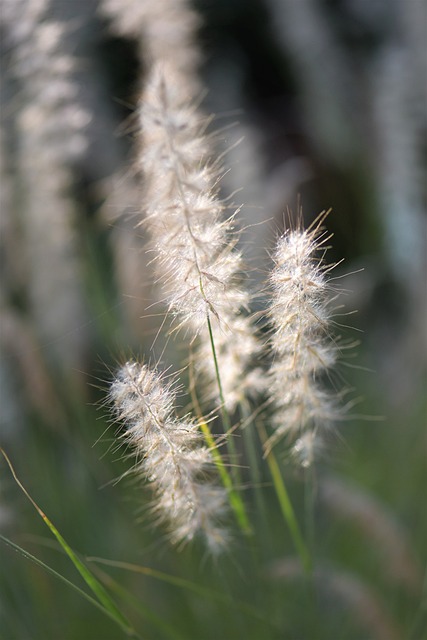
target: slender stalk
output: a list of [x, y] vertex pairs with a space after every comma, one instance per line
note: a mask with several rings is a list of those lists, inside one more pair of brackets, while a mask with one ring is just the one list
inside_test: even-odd
[[247, 401], [242, 401], [239, 405], [244, 424], [243, 433], [243, 437], [245, 448], [249, 462], [250, 475], [253, 486], [257, 511], [260, 515], [263, 528], [262, 538], [265, 540], [269, 538], [269, 530], [267, 524], [267, 517], [261, 487], [262, 476], [260, 466], [260, 462], [253, 431], [252, 426], [255, 426], [253, 416], [250, 415], [250, 408]]
[[[194, 384], [191, 384], [191, 390], [192, 400], [194, 408], [197, 412], [201, 429], [207, 443], [211, 451], [213, 459], [219, 474], [222, 482], [228, 493], [230, 505], [236, 518], [238, 524], [243, 532], [248, 535], [252, 533], [252, 528], [246, 513], [245, 507], [240, 495], [235, 489], [231, 478], [225, 466], [221, 455], [207, 423], [202, 417], [201, 410], [194, 389]], [[190, 370], [192, 375], [192, 366]]]
[[[92, 567], [93, 571], [102, 582], [124, 602], [128, 607], [131, 606], [136, 613], [142, 618], [147, 620], [160, 631], [161, 631], [165, 639], [174, 640], [187, 640], [187, 637], [178, 630], [174, 624], [170, 623], [160, 615], [155, 613], [151, 607], [142, 602], [140, 598], [135, 596], [128, 588], [123, 587], [121, 583], [114, 579], [97, 565]], [[93, 561], [93, 558], [84, 558], [88, 562]]]
[[[227, 444], [232, 462], [236, 463], [237, 459], [237, 454], [231, 434], [232, 428], [231, 421], [226, 407], [217, 356], [215, 344], [210, 317], [209, 313], [207, 313], [207, 323], [212, 351], [214, 361], [215, 371], [221, 407], [220, 408], [225, 433], [231, 435], [227, 440]], [[232, 470], [234, 478], [240, 485], [241, 483], [240, 473], [237, 466], [234, 463]]]
[[204, 435], [205, 439], [211, 450], [214, 461], [224, 486], [227, 490], [230, 504], [234, 512], [239, 525], [245, 534], [252, 534], [252, 529], [249, 522], [243, 502], [240, 496], [234, 487], [231, 478], [226, 469], [220, 453], [217, 448], [213, 437], [206, 422], [201, 421], [200, 426]]
[[131, 635], [136, 635], [130, 624], [104, 588], [79, 558], [46, 515], [31, 496], [20, 481], [9, 458], [4, 450], [0, 446], [0, 453], [4, 458], [9, 468], [16, 483], [30, 502], [55, 537], [78, 571], [88, 586], [96, 596], [102, 606], [117, 623], [122, 627]]
[[[220, 409], [225, 431], [227, 433], [231, 431], [231, 423], [230, 418], [225, 406], [225, 400], [221, 380], [220, 374], [214, 339], [213, 334], [211, 322], [209, 313], [207, 313], [207, 323], [212, 351], [215, 369], [216, 378], [218, 386], [219, 396], [221, 405]], [[232, 454], [235, 455], [235, 451], [234, 444], [231, 444], [231, 440], [229, 441], [230, 449], [230, 453], [234, 453]]]
[[54, 569], [36, 557], [31, 554], [26, 550], [4, 536], [0, 532], [0, 540], [25, 558], [40, 567], [71, 588], [87, 601], [119, 625], [127, 635], [142, 640], [140, 636], [131, 628], [127, 624], [123, 622], [101, 603], [93, 598], [86, 592], [81, 589], [76, 585]]
[[187, 592], [194, 592], [200, 597], [204, 598], [210, 602], [216, 602], [224, 604], [228, 607], [232, 605], [234, 609], [243, 613], [259, 621], [266, 622], [272, 627], [274, 623], [264, 613], [259, 611], [249, 604], [233, 596], [231, 600], [228, 594], [228, 588], [220, 591], [202, 585], [176, 575], [172, 575], [152, 568], [127, 562], [94, 557], [87, 557], [86, 561], [123, 569], [127, 571], [144, 575], [176, 587]]
[[315, 506], [315, 474], [314, 463], [305, 469], [304, 478], [304, 496], [305, 518], [305, 524], [307, 544], [312, 558], [314, 556], [315, 530], [314, 512]]
[[[312, 559], [305, 543], [288, 493], [276, 458], [272, 450], [270, 450], [266, 457], [276, 493], [280, 506], [282, 514], [289, 529], [292, 539], [301, 561], [303, 568], [307, 575], [311, 575], [312, 571]], [[264, 445], [267, 440], [267, 435], [265, 429], [262, 425], [258, 425], [260, 438]]]

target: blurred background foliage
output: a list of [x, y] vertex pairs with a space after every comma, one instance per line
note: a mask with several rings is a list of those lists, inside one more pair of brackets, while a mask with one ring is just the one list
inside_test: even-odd
[[[75, 550], [84, 555], [131, 562], [179, 576], [199, 586], [200, 594], [148, 575], [99, 566], [171, 627], [163, 630], [143, 609], [138, 614], [127, 597], [123, 605], [145, 638], [181, 637], [194, 639], [275, 638], [304, 639], [427, 638], [424, 578], [427, 534], [426, 336], [426, 118], [425, 79], [426, 11], [424, 0], [198, 0], [194, 4], [202, 19], [197, 38], [203, 52], [204, 110], [215, 115], [219, 152], [225, 151], [224, 195], [243, 205], [238, 218], [251, 286], [259, 288], [269, 267], [269, 255], [290, 211], [301, 205], [307, 225], [322, 209], [333, 208], [326, 225], [334, 235], [329, 260], [346, 259], [335, 274], [347, 274], [345, 308], [359, 312], [343, 322], [361, 331], [361, 346], [340, 374], [361, 398], [352, 419], [341, 426], [321, 467], [316, 512], [317, 595], [313, 600], [288, 557], [293, 553], [289, 535], [283, 525], [267, 477], [263, 478], [266, 518], [259, 515], [250, 488], [247, 497], [260, 542], [259, 564], [249, 563], [247, 543], [237, 540], [227, 560], [218, 564], [206, 558], [202, 549], [170, 550], [163, 534], [152, 530], [145, 491], [128, 480], [114, 482], [130, 465], [116, 441], [103, 400], [115, 364], [131, 352], [179, 369], [186, 356], [185, 347], [159, 334], [163, 311], [152, 279], [142, 229], [135, 229], [140, 207], [135, 109], [147, 66], [143, 40], [119, 30], [98, 1], [3, 0], [1, 7], [1, 288], [0, 439], [25, 486]], [[107, 618], [39, 568], [2, 546], [0, 584], [0, 636], [6, 640], [119, 638], [121, 633]], [[1, 463], [0, 531], [76, 583], [80, 581]], [[301, 476], [289, 467], [286, 472], [298, 515], [304, 519]], [[223, 595], [219, 599], [202, 591], [207, 588]], [[258, 620], [245, 606], [263, 613]]]

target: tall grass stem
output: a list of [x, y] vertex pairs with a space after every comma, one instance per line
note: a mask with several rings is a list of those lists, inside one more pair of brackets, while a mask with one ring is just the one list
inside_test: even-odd
[[[194, 384], [191, 384], [191, 391], [193, 407], [197, 413], [201, 430], [212, 454], [213, 461], [217, 469], [223, 485], [227, 491], [230, 505], [234, 513], [237, 522], [243, 533], [248, 534], [252, 534], [252, 528], [248, 518], [244, 504], [239, 494], [234, 487], [233, 482], [226, 468], [214, 438], [207, 423], [203, 418], [195, 390]], [[190, 375], [192, 376], [192, 367], [190, 367]]]
[[[267, 463], [272, 477], [273, 483], [280, 506], [282, 514], [289, 529], [294, 544], [301, 561], [303, 568], [307, 575], [310, 575], [312, 571], [312, 559], [305, 543], [284, 481], [276, 458], [271, 449], [266, 456]], [[264, 446], [267, 439], [266, 431], [262, 425], [258, 425], [261, 440]]]

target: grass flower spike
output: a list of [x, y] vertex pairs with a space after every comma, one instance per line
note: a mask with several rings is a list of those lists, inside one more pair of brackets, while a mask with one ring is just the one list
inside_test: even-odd
[[274, 267], [270, 279], [273, 292], [270, 313], [272, 324], [271, 346], [274, 360], [270, 370], [270, 390], [276, 409], [274, 420], [275, 432], [266, 444], [269, 449], [285, 435], [297, 440], [293, 452], [303, 466], [309, 466], [318, 446], [318, 431], [326, 427], [339, 416], [340, 412], [336, 402], [336, 395], [321, 386], [321, 376], [336, 363], [337, 349], [329, 334], [331, 314], [329, 297], [330, 289], [326, 273], [332, 267], [321, 265], [321, 253], [325, 251], [325, 244], [329, 238], [321, 227], [325, 214], [319, 217], [314, 228], [289, 230], [278, 242], [274, 256]]
[[123, 436], [135, 451], [138, 457], [136, 468], [151, 484], [156, 495], [154, 510], [158, 516], [158, 522], [168, 522], [172, 542], [177, 544], [191, 541], [198, 533], [203, 535], [211, 552], [216, 554], [227, 544], [227, 532], [217, 523], [226, 511], [227, 495], [224, 489], [209, 482], [207, 475], [212, 470], [213, 462], [210, 450], [201, 444], [202, 437], [196, 422], [188, 418], [176, 419], [173, 406], [176, 393], [173, 389], [173, 382], [168, 382], [158, 372], [136, 362], [128, 362], [119, 371], [110, 389], [110, 398], [115, 407], [118, 419], [123, 421], [127, 428]]
[[226, 404], [231, 408], [235, 407], [240, 390], [254, 391], [256, 382], [248, 373], [252, 360], [259, 350], [253, 326], [246, 312], [249, 306], [249, 293], [241, 287], [242, 257], [236, 247], [237, 237], [232, 216], [224, 218], [224, 206], [217, 194], [220, 169], [210, 161], [210, 144], [205, 130], [209, 120], [197, 110], [174, 68], [162, 63], [154, 67], [144, 91], [141, 110], [142, 146], [141, 162], [145, 181], [145, 224], [150, 232], [156, 256], [155, 264], [157, 276], [162, 285], [169, 311], [176, 320], [176, 326], [184, 328], [192, 341], [196, 335], [199, 339], [198, 367], [210, 383], [213, 394], [216, 384], [207, 318], [210, 322], [215, 345], [229, 372], [223, 391]]
[[170, 310], [197, 333], [205, 326], [207, 310], [217, 317], [234, 302], [234, 306], [240, 308], [246, 301], [245, 294], [232, 285], [240, 264], [240, 254], [233, 250], [233, 241], [229, 236], [233, 220], [222, 221], [223, 206], [216, 196], [217, 173], [208, 166], [210, 149], [203, 131], [207, 124], [206, 120], [188, 101], [188, 97], [183, 95], [172, 70], [160, 64], [152, 74], [143, 97], [141, 116], [143, 143], [142, 165], [144, 173], [146, 195], [145, 200], [146, 222], [150, 230], [158, 256], [156, 266], [168, 299]]

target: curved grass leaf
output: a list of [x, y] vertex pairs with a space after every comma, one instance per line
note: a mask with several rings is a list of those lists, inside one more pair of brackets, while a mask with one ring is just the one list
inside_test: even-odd
[[109, 612], [109, 615], [130, 635], [136, 635], [134, 630], [128, 621], [118, 608], [103, 586], [95, 577], [78, 557], [65, 540], [50, 520], [33, 499], [18, 478], [12, 464], [5, 451], [0, 446], [0, 452], [6, 460], [15, 481], [24, 494], [31, 503], [57, 540], [76, 568], [86, 583], [96, 596], [104, 609]]
[[0, 533], [0, 540], [5, 544], [24, 557], [39, 566], [64, 583], [75, 591], [99, 610], [107, 616], [117, 622], [127, 634], [136, 638], [140, 637], [127, 625], [122, 625], [113, 614], [94, 598], [73, 583], [64, 576], [42, 561]]
[[189, 580], [162, 572], [152, 568], [127, 562], [103, 559], [104, 558], [90, 557], [85, 559], [89, 562], [94, 562], [149, 576], [169, 584], [195, 593], [200, 596], [226, 604], [232, 603], [233, 608], [251, 617], [274, 628], [274, 622], [255, 609], [252, 605], [246, 603], [235, 599], [231, 600], [229, 596], [197, 584]]

